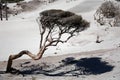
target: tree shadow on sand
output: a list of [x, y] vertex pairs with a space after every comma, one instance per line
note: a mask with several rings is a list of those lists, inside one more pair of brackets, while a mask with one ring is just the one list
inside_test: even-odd
[[65, 59], [60, 61], [59, 65], [49, 65], [45, 64], [45, 66], [41, 66], [40, 64], [36, 65], [32, 65], [28, 67], [28, 66], [22, 68], [21, 70], [21, 74], [27, 75], [38, 74], [42, 74], [48, 76], [72, 76], [87, 75], [92, 75], [90, 74], [96, 75], [112, 71], [114, 67], [115, 66], [110, 65], [109, 63], [104, 61], [100, 58], [99, 57], [85, 58], [80, 59], [76, 60], [76, 59], [72, 57], [69, 57]]

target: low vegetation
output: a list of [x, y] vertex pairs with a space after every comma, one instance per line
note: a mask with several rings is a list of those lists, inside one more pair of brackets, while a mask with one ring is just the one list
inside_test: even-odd
[[110, 1], [107, 1], [105, 2], [99, 7], [94, 16], [94, 19], [99, 23], [101, 24], [99, 25], [104, 25], [108, 24], [112, 27], [113, 26], [118, 26], [118, 24], [120, 20], [120, 14], [119, 16], [120, 12], [120, 8], [118, 4], [114, 2]]

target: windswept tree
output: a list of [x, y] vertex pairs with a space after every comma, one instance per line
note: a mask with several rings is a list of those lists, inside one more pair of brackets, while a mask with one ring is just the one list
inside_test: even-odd
[[[39, 24], [40, 36], [41, 34], [40, 43], [40, 49], [38, 53], [36, 54], [38, 55], [33, 54], [29, 51], [28, 50], [24, 50], [19, 53], [15, 55], [10, 55], [8, 61], [6, 72], [11, 72], [13, 71], [12, 64], [13, 60], [18, 58], [25, 54], [26, 55], [27, 55], [33, 59], [33, 60], [37, 60], [41, 59], [44, 53], [47, 49], [48, 47], [53, 46], [57, 46], [58, 43], [63, 43], [67, 42], [67, 41], [78, 33], [84, 30], [89, 27], [89, 22], [86, 21], [82, 19], [82, 17], [73, 13], [68, 11], [58, 10], [53, 9], [51, 10], [47, 10], [40, 13], [40, 17], [37, 20], [37, 21]], [[65, 38], [63, 40], [63, 37], [67, 37]]]

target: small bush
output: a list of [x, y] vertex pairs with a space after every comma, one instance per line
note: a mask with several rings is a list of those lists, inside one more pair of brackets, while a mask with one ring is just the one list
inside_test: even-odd
[[17, 5], [21, 6], [22, 10], [25, 11], [31, 11], [37, 9], [42, 2], [38, 0], [32, 0], [34, 1], [24, 2], [18, 3]]
[[[94, 17], [97, 22], [100, 23], [101, 25], [109, 24], [110, 26], [114, 26], [116, 24], [114, 23], [116, 21], [117, 22], [115, 19], [116, 19], [117, 16], [120, 14], [120, 9], [117, 3], [111, 1], [107, 1], [102, 4], [98, 9], [95, 14]], [[117, 19], [118, 20], [118, 19]], [[114, 21], [115, 20], [115, 21]]]
[[118, 6], [114, 5], [116, 4], [110, 1], [106, 1], [106, 2], [102, 4], [100, 8], [99, 8], [101, 12], [102, 15], [103, 13], [103, 16], [107, 18], [111, 18], [115, 17], [119, 9], [118, 10]]

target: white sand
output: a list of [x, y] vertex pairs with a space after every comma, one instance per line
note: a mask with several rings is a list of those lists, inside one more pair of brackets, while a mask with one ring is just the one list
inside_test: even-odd
[[[92, 1], [86, 0], [74, 0], [70, 2], [66, 2], [65, 0], [59, 0], [55, 2], [47, 5], [44, 5], [36, 10], [31, 12], [25, 12], [20, 14], [16, 16], [11, 16], [9, 19], [9, 21], [4, 21], [0, 22], [0, 52], [2, 55], [1, 57], [0, 55], [0, 60], [7, 60], [8, 56], [11, 54], [15, 54], [21, 51], [22, 50], [29, 50], [34, 53], [36, 54], [38, 52], [39, 46], [39, 32], [38, 25], [36, 21], [36, 19], [39, 15], [39, 11], [40, 12], [47, 9], [60, 9], [69, 10], [78, 14], [82, 15], [84, 19], [85, 19], [92, 23], [91, 24], [90, 28], [85, 31], [81, 32], [80, 35], [77, 36], [71, 39], [68, 43], [64, 44], [60, 44], [56, 47], [49, 48], [45, 53], [44, 56], [54, 56], [57, 54], [53, 54], [56, 52], [58, 53], [57, 55], [59, 55], [71, 53], [75, 53], [79, 52], [95, 50], [104, 49], [115, 48], [119, 46], [120, 42], [119, 43], [120, 39], [119, 35], [120, 33], [120, 28], [118, 27], [109, 27], [108, 31], [105, 31], [106, 26], [100, 26], [97, 24], [96, 23], [93, 18], [93, 15], [98, 6], [102, 3], [102, 0], [90, 0]], [[102, 43], [98, 44], [95, 43], [97, 36], [98, 35], [99, 35], [101, 40], [105, 40]], [[27, 58], [27, 56], [25, 56], [21, 58]], [[86, 7], [88, 6], [89, 8]], [[93, 7], [94, 6], [96, 7]]]
[[[0, 21], [0, 62], [1, 60], [0, 64], [0, 80], [59, 80], [57, 79], [64, 80], [119, 80], [120, 78], [120, 53], [120, 48], [118, 48], [120, 45], [120, 27], [113, 27], [101, 26], [94, 21], [93, 15], [97, 9], [103, 1], [104, 0], [73, 0], [69, 2], [66, 2], [66, 0], [57, 0], [56, 2], [41, 6], [40, 8], [31, 12], [24, 12], [16, 16], [11, 16], [8, 21]], [[16, 60], [12, 66], [22, 71], [28, 68], [28, 71], [33, 70], [33, 72], [31, 75], [30, 73], [25, 75], [25, 78], [21, 75], [19, 75], [7, 74], [1, 73], [5, 71], [8, 57], [11, 54], [15, 54], [21, 51], [22, 50], [28, 50], [36, 54], [38, 52], [39, 46], [39, 36], [40, 38], [38, 25], [35, 19], [39, 16], [39, 12], [40, 12], [47, 9], [54, 9], [59, 9], [68, 10], [74, 12], [79, 15], [82, 15], [82, 17], [91, 23], [91, 27], [86, 30], [82, 32], [78, 36], [74, 37], [68, 42], [64, 44], [60, 44], [56, 47], [52, 47], [47, 50], [44, 55], [45, 58], [42, 59], [37, 61], [28, 60], [23, 60], [29, 57], [23, 55], [22, 60]], [[38, 67], [45, 66], [43, 63], [45, 63], [51, 67], [43, 68], [44, 70], [56, 67], [61, 65], [61, 60], [63, 60], [68, 57], [72, 57], [76, 59], [77, 61], [80, 59], [86, 58], [90, 59], [95, 58], [97, 59], [93, 61], [100, 60], [97, 58], [101, 58], [101, 62], [97, 62], [97, 63], [106, 62], [111, 66], [115, 66], [110, 70], [106, 71], [103, 70], [107, 68], [99, 69], [104, 71], [103, 73], [86, 75], [85, 74], [76, 76], [65, 76], [68, 75], [74, 75], [80, 73], [82, 69], [76, 71], [70, 72], [75, 66], [77, 63], [71, 64], [73, 65], [68, 65], [50, 73], [46, 72], [48, 74], [54, 74], [62, 72], [69, 72], [62, 76], [47, 76], [43, 73], [39, 74], [35, 74], [36, 72], [32, 69], [31, 65], [40, 65]], [[105, 40], [103, 42], [99, 43], [95, 43], [96, 39], [99, 34], [101, 40]], [[20, 66], [20, 64], [23, 64], [23, 67]], [[28, 66], [25, 69], [24, 66]], [[38, 66], [32, 68], [38, 69], [36, 68]], [[108, 28], [106, 32], [105, 29]], [[51, 57], [53, 56], [58, 56], [56, 57]], [[38, 72], [42, 72], [40, 71], [38, 70]], [[93, 71], [91, 70], [91, 72], [95, 72]], [[100, 66], [100, 65], [101, 64], [97, 65]], [[58, 53], [56, 54], [53, 53]], [[57, 55], [62, 55], [60, 56]], [[83, 62], [85, 61], [84, 59]]]

